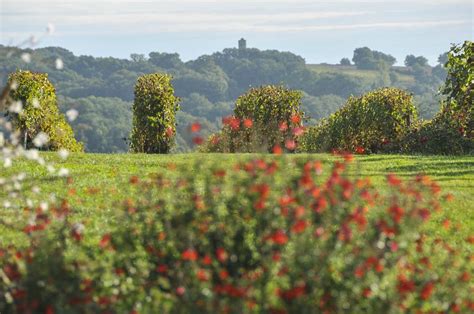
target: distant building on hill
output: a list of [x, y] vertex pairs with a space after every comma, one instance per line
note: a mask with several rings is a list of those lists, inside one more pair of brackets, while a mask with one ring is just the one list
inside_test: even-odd
[[247, 44], [245, 39], [243, 38], [241, 38], [238, 42], [238, 44], [239, 50], [243, 50], [247, 48]]

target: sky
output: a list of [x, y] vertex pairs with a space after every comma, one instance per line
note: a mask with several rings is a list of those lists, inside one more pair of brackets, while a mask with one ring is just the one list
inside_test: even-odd
[[[176, 52], [186, 61], [202, 55], [237, 46], [238, 39], [245, 38], [249, 47], [293, 52], [305, 58], [308, 63], [338, 63], [342, 57], [352, 57], [354, 48], [366, 46], [395, 56], [400, 65], [407, 54], [422, 55], [428, 58], [431, 64], [436, 64], [438, 55], [448, 50], [451, 44], [473, 39], [474, 29], [474, 0], [250, 0], [18, 0], [0, 0], [0, 45], [16, 45], [33, 35], [38, 41], [37, 46], [61, 46], [79, 55], [108, 56], [128, 58], [131, 53]], [[49, 24], [50, 34], [44, 35]]]

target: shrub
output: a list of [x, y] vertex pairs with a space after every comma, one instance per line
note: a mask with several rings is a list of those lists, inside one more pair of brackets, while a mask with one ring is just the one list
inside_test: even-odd
[[302, 95], [300, 91], [287, 89], [281, 86], [275, 86], [271, 85], [251, 89], [245, 94], [238, 98], [234, 110], [234, 115], [223, 119], [224, 128], [220, 133], [213, 136], [206, 147], [207, 151], [230, 152], [272, 152], [275, 147], [286, 147], [288, 141], [296, 142], [295, 129], [302, 128], [303, 113], [300, 108]]
[[446, 96], [446, 100], [441, 104], [441, 109], [431, 121], [416, 124], [403, 141], [405, 149], [410, 152], [433, 154], [470, 154], [474, 153], [474, 109], [473, 100], [474, 88], [473, 90], [474, 71], [472, 65], [474, 62], [474, 46], [472, 42], [467, 41], [462, 45], [454, 46], [448, 54], [448, 60], [445, 66], [448, 74], [442, 92]]
[[168, 153], [172, 146], [176, 131], [176, 123], [175, 114], [179, 107], [179, 98], [175, 97], [173, 87], [171, 83], [172, 76], [164, 74], [150, 74], [139, 77], [135, 86], [135, 98], [133, 106], [133, 126], [131, 134], [131, 142], [130, 147], [132, 152], [153, 153]]
[[7, 115], [11, 121], [15, 130], [21, 131], [22, 139], [26, 138], [27, 146], [31, 148], [33, 140], [42, 132], [50, 139], [44, 147], [51, 150], [57, 150], [63, 148], [73, 152], [83, 151], [82, 144], [77, 142], [74, 136], [72, 129], [58, 109], [54, 86], [49, 82], [47, 74], [37, 73], [33, 73], [29, 71], [17, 71], [9, 76], [9, 84], [17, 87], [10, 90], [10, 97], [17, 102], [11, 105]]
[[344, 106], [328, 118], [321, 121], [319, 125], [307, 131], [302, 142], [302, 150], [309, 152], [325, 152], [335, 150], [358, 152], [375, 152], [399, 150], [400, 141], [409, 130], [411, 124], [416, 121], [417, 117], [416, 109], [412, 101], [412, 95], [402, 90], [394, 88], [383, 88], [371, 92], [360, 97], [350, 97]]
[[72, 222], [72, 210], [66, 201], [48, 211], [26, 208], [25, 213], [32, 217], [26, 226], [17, 228], [23, 231], [26, 241], [0, 249], [0, 311], [12, 313], [30, 309], [34, 311], [80, 313], [88, 312], [231, 313], [384, 313], [469, 311], [473, 309], [471, 275], [474, 270], [468, 247], [474, 239], [447, 244], [440, 238], [423, 235], [423, 226], [440, 208], [440, 188], [436, 183], [421, 175], [405, 183], [393, 175], [387, 175], [388, 193], [383, 195], [368, 179], [355, 177], [350, 167], [351, 156], [347, 155], [342, 161], [336, 161], [326, 176], [327, 167], [318, 161], [275, 159], [245, 161], [227, 169], [199, 160], [192, 169], [170, 165], [170, 170], [145, 180], [131, 177], [130, 197], [123, 202], [120, 216], [110, 225], [111, 230], [95, 239], [84, 225]]

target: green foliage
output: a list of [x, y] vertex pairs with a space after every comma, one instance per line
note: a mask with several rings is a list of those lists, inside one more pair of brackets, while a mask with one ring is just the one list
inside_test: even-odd
[[8, 116], [11, 120], [15, 129], [20, 131], [27, 139], [27, 145], [31, 147], [33, 139], [42, 132], [48, 136], [49, 140], [45, 148], [52, 150], [66, 149], [72, 152], [78, 152], [83, 150], [82, 144], [77, 142], [72, 129], [58, 109], [54, 86], [49, 82], [47, 74], [35, 73], [28, 71], [18, 71], [10, 75], [9, 80], [10, 84], [16, 85], [16, 88], [11, 91], [10, 95], [13, 100], [21, 102], [23, 109], [19, 112], [7, 112]]
[[59, 98], [60, 108], [63, 112], [67, 108], [75, 108], [80, 114], [71, 124], [78, 140], [83, 142], [85, 150], [89, 152], [96, 152], [105, 153], [109, 152], [118, 153], [124, 153], [130, 150], [126, 140], [130, 134], [132, 123], [132, 102], [126, 102], [119, 98], [89, 96], [89, 97], [73, 99], [63, 97]]
[[171, 76], [164, 74], [152, 74], [139, 77], [135, 86], [135, 100], [133, 106], [133, 125], [131, 135], [131, 141], [130, 145], [131, 151], [138, 153], [168, 153], [171, 149], [176, 131], [176, 121], [175, 114], [179, 107], [179, 98], [175, 97], [173, 87], [171, 83]]
[[302, 141], [302, 150], [308, 152], [325, 152], [335, 150], [358, 152], [376, 152], [397, 150], [397, 144], [409, 130], [410, 126], [417, 118], [417, 113], [412, 101], [412, 95], [402, 90], [391, 88], [383, 88], [358, 97], [350, 97], [344, 106], [328, 118], [321, 121], [319, 125], [308, 130]]
[[441, 92], [447, 97], [445, 109], [452, 120], [457, 120], [460, 129], [460, 133], [464, 133], [469, 138], [474, 139], [474, 53], [474, 43], [471, 41], [465, 41], [463, 45], [454, 46], [450, 51], [448, 55], [448, 60], [445, 66], [447, 70], [447, 76], [445, 85]]
[[474, 45], [470, 40], [461, 45], [454, 46], [447, 55], [448, 57], [445, 67], [447, 71], [447, 76], [445, 85], [442, 91], [445, 97], [440, 110], [432, 120], [415, 125], [404, 141], [409, 151], [414, 152], [430, 154], [470, 154], [474, 153], [474, 106], [473, 102], [474, 86], [474, 69], [472, 65], [474, 62]]

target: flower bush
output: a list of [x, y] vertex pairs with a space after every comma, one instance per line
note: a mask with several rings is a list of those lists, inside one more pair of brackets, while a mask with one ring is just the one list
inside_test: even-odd
[[281, 148], [285, 147], [290, 151], [294, 151], [299, 137], [303, 132], [303, 127], [302, 122], [304, 115], [300, 108], [302, 95], [300, 91], [292, 90], [279, 86], [268, 85], [250, 89], [248, 92], [238, 98], [235, 105], [233, 116], [227, 117], [223, 119], [223, 129], [218, 133], [211, 136], [206, 144], [201, 150], [209, 152], [273, 152], [276, 146]]
[[368, 93], [360, 97], [350, 97], [344, 106], [328, 118], [321, 121], [319, 125], [310, 129], [303, 138], [301, 150], [308, 152], [329, 152], [334, 150], [356, 152], [374, 152], [399, 151], [402, 145], [401, 140], [409, 130], [412, 123], [417, 121], [417, 113], [410, 94], [402, 90], [394, 88], [383, 88]]
[[444, 198], [437, 183], [421, 175], [406, 182], [391, 174], [387, 175], [388, 193], [384, 194], [367, 179], [355, 176], [351, 170], [352, 155], [345, 155], [331, 166], [313, 160], [278, 157], [245, 161], [225, 169], [204, 160], [197, 161], [193, 170], [169, 164], [169, 170], [146, 178], [130, 177], [130, 196], [120, 203], [121, 212], [99, 238], [71, 216], [74, 211], [65, 200], [48, 211], [37, 208], [26, 208], [24, 212], [30, 218], [27, 224], [20, 222], [9, 227], [24, 235], [21, 243], [0, 248], [0, 312], [83, 312], [238, 313], [347, 313], [464, 312], [474, 310], [472, 274], [474, 267], [471, 254], [474, 239], [449, 244], [436, 236], [428, 237], [423, 233], [423, 224], [441, 209], [440, 200]]

